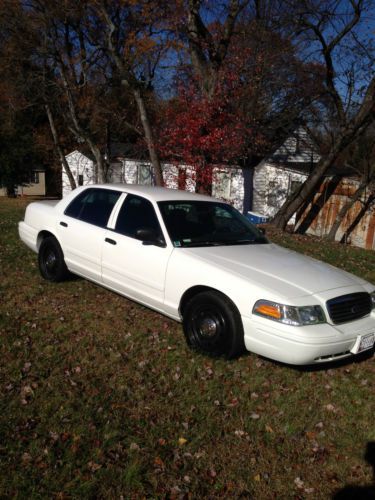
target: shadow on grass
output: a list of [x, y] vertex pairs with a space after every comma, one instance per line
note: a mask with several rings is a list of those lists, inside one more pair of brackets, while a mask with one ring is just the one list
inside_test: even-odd
[[82, 277], [69, 271], [69, 274], [65, 277], [64, 282], [69, 282], [82, 281], [86, 279]]
[[372, 441], [367, 443], [364, 459], [373, 469], [373, 478], [372, 485], [359, 486], [353, 485], [348, 485], [334, 494], [333, 500], [349, 500], [353, 499], [358, 500], [371, 500], [375, 499], [375, 442]]

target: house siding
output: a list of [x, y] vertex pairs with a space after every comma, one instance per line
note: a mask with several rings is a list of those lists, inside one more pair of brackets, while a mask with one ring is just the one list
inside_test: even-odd
[[293, 182], [302, 183], [307, 177], [307, 175], [297, 172], [276, 166], [269, 162], [265, 161], [259, 164], [255, 169], [254, 176], [253, 207], [253, 211], [269, 217], [273, 217], [291, 193]]
[[[66, 156], [66, 159], [77, 185], [79, 184], [79, 177], [81, 174], [83, 181], [82, 185], [88, 185], [94, 183], [94, 162], [86, 156], [80, 152], [76, 150]], [[69, 181], [68, 175], [66, 173], [64, 168], [62, 168], [62, 197], [66, 196], [67, 194], [71, 192], [71, 187]]]
[[[35, 183], [31, 183], [17, 186], [16, 191], [18, 196], [46, 196], [46, 186], [45, 171], [34, 170], [38, 175], [38, 181], [40, 182]], [[0, 188], [0, 196], [7, 196], [7, 192], [6, 188]]]
[[[244, 189], [242, 171], [237, 168], [225, 168], [213, 168], [213, 177], [212, 194], [217, 197], [234, 205], [237, 209], [242, 210]], [[153, 179], [151, 162], [129, 159], [122, 159], [112, 163], [109, 173], [109, 182], [133, 184], [140, 183], [153, 183]], [[66, 158], [78, 186], [78, 181], [80, 174], [82, 177], [82, 185], [87, 185], [94, 184], [94, 162], [79, 151], [75, 151], [66, 156]], [[176, 165], [168, 163], [163, 163], [162, 168], [166, 187], [173, 189], [178, 189], [179, 170], [185, 170], [185, 190], [191, 192], [195, 192], [195, 173], [194, 168], [188, 165]], [[62, 175], [63, 197], [72, 191], [67, 174], [63, 168]], [[222, 196], [221, 188], [224, 181], [227, 186], [227, 196]], [[151, 173], [147, 177], [147, 169]]]

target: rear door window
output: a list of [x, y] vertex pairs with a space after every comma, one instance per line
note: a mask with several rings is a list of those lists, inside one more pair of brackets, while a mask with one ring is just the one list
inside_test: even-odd
[[81, 193], [69, 204], [64, 213], [69, 216], [100, 227], [106, 227], [113, 208], [121, 194], [121, 192], [107, 189], [89, 188]]

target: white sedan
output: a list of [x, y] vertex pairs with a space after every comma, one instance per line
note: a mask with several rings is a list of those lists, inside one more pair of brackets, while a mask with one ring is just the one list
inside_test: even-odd
[[26, 209], [25, 220], [18, 224], [21, 240], [39, 255], [39, 267], [43, 278], [52, 281], [61, 281], [71, 272], [95, 282], [181, 322], [188, 345], [197, 350], [215, 356], [235, 357], [245, 349], [282, 362], [301, 365], [325, 362], [351, 356], [374, 347], [375, 333], [375, 286], [362, 279], [324, 263], [270, 243], [262, 233], [234, 208], [213, 198], [181, 191], [146, 186], [107, 184], [78, 188], [62, 200], [31, 203]]

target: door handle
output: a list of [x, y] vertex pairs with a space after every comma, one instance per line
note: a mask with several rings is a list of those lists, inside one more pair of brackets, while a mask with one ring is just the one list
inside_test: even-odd
[[117, 243], [116, 241], [110, 238], [105, 238], [105, 242], [112, 244], [112, 245], [116, 245]]
[[68, 227], [68, 224], [64, 222], [60, 221], [60, 225], [64, 227]]

